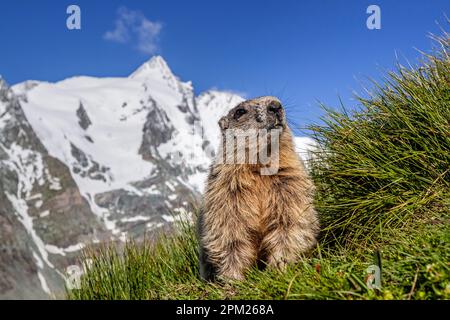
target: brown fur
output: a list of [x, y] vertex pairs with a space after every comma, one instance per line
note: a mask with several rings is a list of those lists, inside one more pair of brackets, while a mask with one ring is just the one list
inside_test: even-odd
[[[230, 279], [242, 280], [247, 270], [257, 263], [262, 262], [270, 267], [284, 268], [287, 263], [295, 262], [299, 256], [314, 247], [319, 228], [317, 215], [312, 204], [314, 187], [295, 151], [291, 132], [286, 123], [284, 112], [280, 115], [282, 130], [280, 140], [278, 173], [274, 175], [260, 175], [261, 164], [212, 164], [204, 198], [204, 205], [198, 220], [200, 247], [200, 266], [201, 274], [204, 279], [211, 280], [217, 276]], [[235, 108], [219, 122], [223, 130], [231, 127], [238, 128], [270, 127], [276, 122], [270, 114], [261, 124], [260, 118], [255, 122], [256, 115], [272, 103], [279, 102], [276, 98], [265, 97], [247, 101]], [[235, 120], [232, 114], [243, 105], [248, 109], [247, 118]]]

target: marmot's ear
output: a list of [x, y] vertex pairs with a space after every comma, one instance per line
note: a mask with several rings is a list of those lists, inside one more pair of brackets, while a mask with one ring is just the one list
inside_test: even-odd
[[226, 117], [222, 117], [219, 121], [218, 123], [221, 129], [221, 130], [225, 130], [228, 129], [229, 125], [229, 121]]

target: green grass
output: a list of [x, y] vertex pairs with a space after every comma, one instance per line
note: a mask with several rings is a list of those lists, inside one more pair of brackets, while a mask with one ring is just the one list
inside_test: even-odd
[[70, 299], [450, 299], [450, 268], [449, 264], [450, 252], [450, 230], [448, 221], [436, 218], [420, 228], [390, 235], [389, 239], [377, 248], [381, 258], [382, 275], [381, 290], [371, 290], [366, 287], [367, 268], [376, 262], [374, 256], [375, 249], [319, 246], [312, 257], [288, 268], [287, 272], [250, 270], [245, 281], [222, 285], [205, 283], [198, 279], [197, 256], [197, 243], [192, 228], [184, 228], [179, 235], [162, 239], [156, 246], [128, 244], [121, 256], [114, 250], [106, 250], [94, 258], [94, 263], [87, 275], [82, 278], [82, 288], [69, 293]]
[[[445, 34], [438, 41], [437, 50], [431, 55], [425, 56], [420, 65], [413, 68], [398, 67], [396, 73], [389, 73], [381, 85], [377, 84], [367, 97], [359, 99], [358, 111], [351, 113], [327, 109], [326, 125], [311, 127], [320, 147], [311, 163], [312, 175], [317, 187], [316, 206], [320, 214], [323, 232], [318, 246], [311, 256], [288, 268], [285, 272], [250, 270], [245, 281], [222, 284], [205, 283], [199, 280], [197, 263], [197, 241], [193, 227], [187, 223], [180, 224], [176, 234], [162, 237], [157, 243], [128, 244], [122, 249], [110, 247], [86, 256], [93, 259], [93, 265], [82, 279], [81, 289], [69, 291], [68, 298], [73, 299], [450, 299], [450, 83], [449, 36]], [[381, 267], [381, 289], [369, 289], [366, 284], [367, 268], [374, 264]]]

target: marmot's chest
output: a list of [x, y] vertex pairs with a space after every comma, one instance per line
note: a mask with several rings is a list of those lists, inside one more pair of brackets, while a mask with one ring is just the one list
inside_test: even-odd
[[268, 215], [269, 207], [276, 201], [279, 194], [277, 194], [275, 185], [279, 184], [280, 177], [276, 176], [268, 176], [262, 175], [257, 171], [252, 171], [250, 170], [237, 175], [235, 182], [230, 184], [231, 192], [235, 195], [237, 203], [238, 201], [241, 207], [246, 207], [246, 210], [242, 211], [246, 213], [244, 219], [255, 219], [254, 223]]

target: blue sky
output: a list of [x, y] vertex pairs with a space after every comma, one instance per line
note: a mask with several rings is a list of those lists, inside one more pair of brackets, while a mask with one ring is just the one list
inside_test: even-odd
[[[439, 33], [438, 21], [446, 28], [444, 14], [450, 15], [450, 0], [418, 1], [297, 1], [232, 0], [214, 1], [206, 0], [184, 1], [179, 0], [123, 1], [78, 0], [68, 1], [19, 1], [2, 1], [0, 12], [0, 73], [11, 85], [29, 79], [55, 81], [77, 75], [106, 76], [126, 76], [154, 54], [160, 54], [167, 60], [174, 73], [184, 80], [192, 80], [197, 93], [212, 88], [245, 93], [249, 97], [271, 94], [279, 96], [287, 105], [289, 117], [301, 126], [318, 121], [321, 113], [316, 101], [320, 100], [332, 106], [337, 106], [339, 94], [348, 108], [352, 106], [352, 90], [360, 91], [360, 81], [368, 77], [379, 78], [382, 71], [393, 67], [396, 53], [414, 62], [419, 54], [413, 47], [429, 51], [432, 42], [427, 36], [428, 32]], [[81, 30], [67, 30], [66, 25], [66, 8], [71, 4], [77, 4], [81, 9]], [[366, 26], [366, 8], [371, 4], [377, 4], [381, 9], [381, 30], [369, 30]]]

